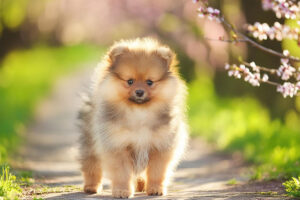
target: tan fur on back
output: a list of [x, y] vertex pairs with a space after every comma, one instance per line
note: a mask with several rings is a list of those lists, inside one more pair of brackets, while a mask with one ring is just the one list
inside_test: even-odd
[[[102, 171], [112, 180], [112, 192], [114, 197], [126, 198], [133, 195], [134, 186], [137, 182], [137, 187], [142, 192], [141, 185], [144, 185], [148, 195], [160, 195], [165, 194], [167, 185], [172, 171], [182, 156], [187, 140], [187, 127], [185, 121], [185, 104], [186, 88], [184, 83], [178, 75], [176, 55], [167, 47], [150, 38], [141, 38], [143, 39], [127, 40], [121, 41], [113, 45], [100, 64], [96, 68], [93, 78], [91, 93], [86, 101], [80, 114], [82, 136], [81, 141], [81, 156], [82, 170], [84, 175], [86, 192], [96, 192], [101, 185]], [[142, 97], [136, 96], [138, 90], [144, 92]], [[134, 181], [138, 176], [140, 181]], [[145, 178], [144, 182], [141, 177]]]

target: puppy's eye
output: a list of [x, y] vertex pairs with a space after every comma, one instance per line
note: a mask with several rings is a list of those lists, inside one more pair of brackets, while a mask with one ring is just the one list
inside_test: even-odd
[[153, 81], [149, 80], [146, 81], [147, 85], [151, 86], [153, 83]]
[[130, 79], [127, 81], [128, 85], [132, 85], [134, 83], [133, 79]]

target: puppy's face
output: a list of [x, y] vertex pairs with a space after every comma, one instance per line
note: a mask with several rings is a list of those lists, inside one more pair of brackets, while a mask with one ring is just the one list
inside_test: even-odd
[[114, 99], [118, 98], [120, 100], [132, 105], [148, 105], [156, 101], [167, 101], [169, 97], [174, 91], [175, 84], [169, 70], [170, 59], [172, 59], [172, 55], [169, 49], [163, 48], [153, 52], [135, 51], [130, 50], [126, 48], [119, 49], [112, 51], [110, 56], [112, 61], [112, 65], [110, 69], [111, 81], [113, 86], [112, 89], [115, 90], [114, 95], [115, 95]]

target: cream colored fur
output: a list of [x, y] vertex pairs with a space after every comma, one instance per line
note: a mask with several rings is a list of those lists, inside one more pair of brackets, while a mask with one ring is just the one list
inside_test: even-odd
[[[187, 140], [187, 127], [185, 121], [185, 109], [184, 105], [186, 90], [185, 85], [178, 75], [175, 68], [176, 62], [174, 55], [168, 47], [162, 46], [156, 41], [148, 38], [131, 41], [123, 41], [114, 45], [109, 53], [97, 67], [94, 74], [91, 92], [89, 96], [89, 100], [84, 102], [84, 108], [81, 112], [81, 129], [82, 135], [81, 140], [82, 145], [81, 156], [82, 170], [85, 176], [85, 192], [94, 193], [101, 187], [102, 172], [108, 176], [112, 181], [112, 193], [114, 197], [126, 198], [133, 195], [135, 182], [138, 177], [144, 177], [145, 181], [145, 189], [148, 195], [162, 195], [166, 193], [166, 187], [170, 179], [171, 174], [181, 158], [185, 148]], [[169, 70], [167, 79], [156, 83], [155, 87], [148, 92], [153, 95], [153, 99], [144, 105], [133, 105], [124, 100], [120, 100], [122, 87], [109, 68], [118, 58], [124, 51], [135, 52], [145, 51], [145, 56], [154, 52], [158, 54], [159, 59], [166, 59], [166, 64]], [[94, 180], [92, 176], [97, 177], [101, 177]], [[159, 96], [154, 100], [158, 93]], [[147, 62], [143, 60], [139, 62]], [[121, 85], [126, 83], [121, 82]]]

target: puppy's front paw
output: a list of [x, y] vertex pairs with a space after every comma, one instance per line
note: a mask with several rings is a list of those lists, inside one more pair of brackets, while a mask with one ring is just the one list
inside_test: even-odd
[[132, 194], [130, 190], [122, 189], [113, 189], [112, 194], [113, 197], [116, 198], [127, 198], [131, 197]]
[[97, 185], [85, 185], [84, 188], [84, 192], [89, 194], [93, 194], [99, 192], [100, 192], [101, 189], [102, 188]]
[[166, 192], [165, 191], [164, 187], [159, 185], [150, 185], [152, 186], [148, 186], [146, 190], [148, 196], [160, 196], [165, 195]]

